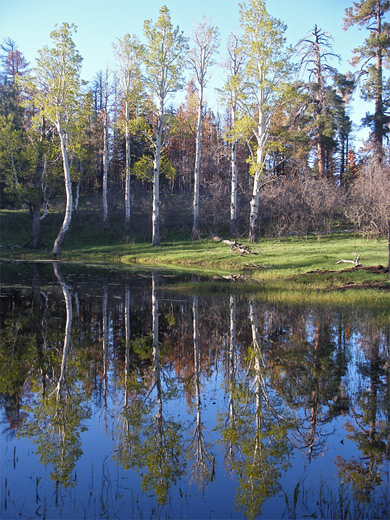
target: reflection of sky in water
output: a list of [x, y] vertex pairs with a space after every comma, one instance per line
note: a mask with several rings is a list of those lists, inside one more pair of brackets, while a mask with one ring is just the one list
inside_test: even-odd
[[[184, 347], [174, 355], [186, 354], [186, 363], [193, 363], [192, 297], [159, 292], [160, 344], [163, 418], [181, 426], [181, 454], [185, 472], [169, 489], [167, 504], [158, 505], [153, 489], [142, 489], [142, 478], [147, 472], [144, 467], [125, 469], [118, 462], [127, 426], [123, 414], [125, 398], [123, 389], [124, 283], [108, 282], [106, 364], [107, 390], [105, 402], [101, 362], [103, 349], [101, 313], [103, 284], [100, 277], [96, 289], [75, 275], [72, 284], [74, 307], [73, 332], [74, 355], [83, 351], [80, 342], [88, 336], [89, 327], [94, 327], [95, 342], [87, 347], [94, 353], [90, 361], [97, 366], [90, 404], [91, 416], [83, 423], [87, 430], [81, 432], [82, 453], [72, 473], [72, 485], [66, 488], [50, 480], [51, 466], [46, 467], [38, 462], [37, 445], [25, 437], [17, 438], [6, 432], [7, 422], [3, 408], [1, 412], [2, 435], [1, 450], [1, 518], [44, 516], [48, 518], [231, 518], [243, 518], [244, 514], [234, 510], [237, 492], [237, 471], [229, 472], [227, 444], [221, 440], [221, 424], [217, 419], [223, 417], [222, 424], [226, 425], [230, 399], [229, 386], [226, 381], [229, 340], [229, 296], [218, 296], [219, 300], [199, 298], [199, 343], [201, 354], [200, 392], [201, 405], [199, 410], [206, 450], [214, 462], [212, 479], [198, 486], [191, 475], [197, 447], [191, 443], [197, 417], [196, 392], [190, 366], [188, 380], [177, 378], [177, 365], [181, 360], [169, 354], [169, 362], [164, 362], [162, 350], [176, 347], [174, 341], [183, 341]], [[319, 451], [309, 460], [301, 431], [288, 430], [284, 438], [290, 440], [287, 456], [290, 467], [285, 470], [278, 468], [280, 489], [262, 504], [262, 518], [277, 518], [293, 516], [295, 490], [299, 489], [296, 516], [320, 514], [318, 503], [320, 495], [334, 506], [341, 488], [335, 457], [360, 460], [358, 444], [346, 438], [345, 422], [352, 417], [346, 414], [318, 424], [315, 433]], [[332, 362], [337, 363], [337, 349], [343, 349], [347, 354], [346, 372], [341, 379], [348, 396], [354, 401], [369, 382], [357, 369], [366, 361], [363, 345], [364, 337], [358, 312], [348, 315], [348, 326], [353, 332], [345, 334], [342, 315], [328, 308], [323, 316], [318, 309], [306, 310], [298, 316], [305, 321], [302, 340], [311, 354], [320, 320], [329, 326], [332, 348]], [[277, 356], [294, 349], [288, 338], [295, 322], [289, 322], [288, 312], [259, 303], [261, 337], [270, 354], [278, 345], [281, 349]], [[131, 286], [131, 339], [151, 335], [151, 304], [150, 277], [146, 275], [143, 282], [128, 279]], [[247, 299], [241, 296], [237, 301], [236, 378], [239, 382], [253, 393], [253, 378], [248, 379], [247, 354], [252, 342]], [[64, 324], [64, 303], [56, 285], [47, 285], [51, 309], [51, 322], [58, 331], [59, 323]], [[151, 382], [141, 398], [151, 405], [147, 422], [152, 423], [157, 413], [158, 395], [151, 376], [150, 360], [142, 365]], [[310, 423], [311, 406], [309, 397], [299, 394], [299, 404], [306, 402], [306, 409], [289, 406], [277, 410], [284, 416], [304, 420], [306, 429]], [[277, 408], [281, 401], [267, 373], [264, 379], [270, 402]], [[236, 405], [236, 409], [252, 415], [246, 427], [254, 428], [255, 401]], [[244, 429], [237, 441], [236, 453], [238, 460], [243, 460], [242, 442], [252, 440]], [[320, 419], [325, 418], [332, 403], [324, 399], [317, 408]], [[170, 344], [171, 331], [164, 321], [164, 316], [173, 311], [176, 319]], [[177, 393], [169, 401], [167, 380], [173, 380]], [[270, 427], [276, 419], [272, 414], [266, 416], [263, 423]], [[287, 376], [285, 365], [280, 375], [285, 384]], [[211, 328], [208, 333], [201, 322], [207, 320]], [[272, 336], [280, 319], [279, 336]], [[268, 449], [270, 438], [264, 438], [264, 450]], [[186, 395], [189, 384], [192, 390], [191, 398]], [[26, 401], [31, 389], [27, 383]], [[75, 382], [75, 386], [81, 389], [83, 384]], [[384, 418], [379, 409], [377, 417]], [[86, 310], [88, 319], [82, 319]]]

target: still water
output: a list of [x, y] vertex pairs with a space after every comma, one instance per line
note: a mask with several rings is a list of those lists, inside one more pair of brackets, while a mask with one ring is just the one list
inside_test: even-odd
[[90, 519], [172, 518], [176, 519], [237, 518], [389, 518], [390, 414], [389, 320], [363, 307], [344, 308], [321, 305], [285, 305], [266, 302], [258, 295], [182, 291], [184, 280], [168, 273], [104, 270], [48, 263], [2, 265], [0, 371], [1, 447], [1, 518]]

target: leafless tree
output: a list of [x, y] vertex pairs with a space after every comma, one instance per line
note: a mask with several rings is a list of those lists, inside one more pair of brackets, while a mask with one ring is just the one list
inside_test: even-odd
[[389, 260], [388, 259], [387, 273], [390, 269], [390, 168], [387, 164], [372, 160], [361, 167], [357, 177], [350, 191], [349, 196], [348, 203], [345, 211], [346, 215], [363, 234], [367, 236], [388, 236]]

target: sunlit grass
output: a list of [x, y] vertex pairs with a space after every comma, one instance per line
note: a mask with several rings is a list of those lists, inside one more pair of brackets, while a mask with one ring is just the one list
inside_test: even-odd
[[[258, 244], [250, 245], [255, 254], [242, 256], [237, 251], [230, 251], [229, 245], [222, 243], [215, 243], [211, 240], [194, 242], [183, 242], [167, 243], [155, 248], [145, 245], [140, 249], [138, 244], [128, 246], [128, 251], [122, 258], [123, 263], [141, 263], [165, 266], [178, 266], [190, 268], [206, 268], [226, 274], [234, 273], [259, 282], [294, 279], [314, 289], [324, 287], [324, 281], [329, 287], [342, 285], [352, 278], [354, 282], [386, 281], [386, 275], [379, 275], [363, 270], [348, 270], [353, 264], [336, 264], [340, 259], [353, 260], [355, 251], [361, 255], [361, 264], [368, 266], [387, 265], [387, 245], [384, 239], [367, 241], [352, 234], [344, 235], [340, 234], [322, 238], [310, 237], [305, 239], [295, 238], [288, 238], [278, 241], [267, 239], [260, 240]], [[305, 273], [304, 281], [300, 275]]]
[[[388, 275], [363, 269], [354, 269], [352, 264], [336, 264], [341, 259], [352, 260], [356, 253], [360, 254], [360, 261], [363, 266], [387, 265], [387, 243], [385, 239], [366, 240], [352, 233], [340, 233], [318, 238], [314, 236], [304, 238], [290, 237], [279, 240], [262, 238], [257, 244], [249, 244], [244, 238], [238, 241], [249, 245], [254, 254], [242, 255], [236, 251], [231, 251], [229, 245], [222, 242], [217, 243], [211, 238], [193, 241], [178, 235], [168, 240], [163, 239], [160, 246], [154, 247], [134, 231], [127, 237], [113, 225], [105, 231], [96, 216], [87, 212], [76, 217], [63, 244], [61, 260], [70, 262], [112, 264], [125, 268], [146, 266], [195, 273], [222, 279], [221, 286], [226, 283], [249, 290], [250, 286], [264, 295], [269, 291], [273, 298], [278, 294], [284, 299], [297, 300], [313, 299], [316, 292], [321, 292], [321, 299], [341, 300], [353, 296], [346, 296], [339, 289], [362, 286], [366, 295], [363, 301], [388, 298], [388, 291], [373, 291], [374, 296], [369, 296], [369, 288], [390, 288]], [[61, 222], [61, 212], [54, 213], [43, 227], [43, 237], [44, 247], [39, 251], [32, 251], [31, 244], [30, 218], [27, 212], [1, 210], [1, 254], [3, 258], [30, 260], [50, 260], [52, 244]], [[224, 281], [223, 277], [237, 279], [231, 283]], [[217, 280], [212, 280], [211, 284], [218, 284]]]

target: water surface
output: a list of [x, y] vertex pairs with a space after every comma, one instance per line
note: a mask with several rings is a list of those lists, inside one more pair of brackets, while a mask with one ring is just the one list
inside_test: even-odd
[[2, 265], [0, 373], [1, 435], [1, 519], [27, 518], [78, 519], [107, 518], [199, 518], [389, 518], [390, 396], [389, 321], [365, 308], [316, 305], [280, 305], [263, 302], [260, 294], [190, 294], [177, 289], [182, 280], [171, 274], [96, 269], [49, 263]]

